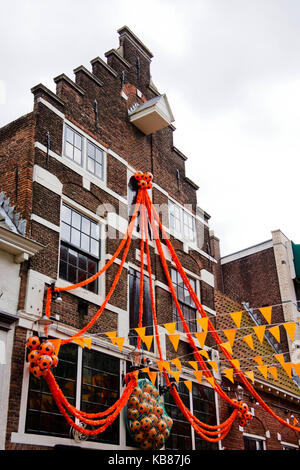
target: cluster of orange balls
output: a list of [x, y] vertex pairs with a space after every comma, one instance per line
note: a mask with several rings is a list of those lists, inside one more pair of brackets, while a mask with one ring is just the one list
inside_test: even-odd
[[134, 389], [127, 403], [127, 414], [129, 425], [129, 429], [134, 441], [143, 450], [154, 450], [161, 449], [169, 436], [173, 421], [165, 412], [162, 399], [159, 395], [158, 390], [148, 381], [143, 379], [142, 383]]
[[137, 180], [138, 186], [139, 188], [150, 189], [152, 188], [152, 183], [153, 177], [152, 173], [149, 172], [145, 173], [140, 172], [142, 171], [137, 171], [134, 175], [135, 179]]
[[54, 346], [51, 342], [46, 340], [41, 342], [38, 336], [30, 336], [26, 342], [26, 346], [29, 351], [27, 358], [29, 362], [29, 369], [32, 374], [37, 378], [47, 375], [48, 371], [53, 368], [57, 366], [58, 362], [58, 358], [55, 354], [55, 350]]
[[237, 405], [238, 409], [238, 415], [237, 413], [238, 422], [241, 427], [244, 427], [247, 423], [253, 419], [252, 413], [249, 410], [247, 403], [246, 403], [241, 400], [239, 401], [235, 399], [234, 402]]

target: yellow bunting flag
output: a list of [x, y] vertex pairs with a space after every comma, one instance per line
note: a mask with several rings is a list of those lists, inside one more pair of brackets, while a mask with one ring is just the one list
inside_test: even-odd
[[55, 349], [54, 353], [57, 357], [58, 356], [61, 344], [61, 339], [52, 339], [50, 340], [49, 340], [53, 345]]
[[294, 339], [295, 332], [296, 326], [296, 322], [287, 322], [289, 323], [284, 323], [283, 325], [286, 331], [289, 336], [291, 341], [295, 340]]
[[142, 339], [143, 342], [145, 343], [148, 350], [149, 351], [150, 351], [153, 339], [153, 338], [152, 334], [151, 336], [144, 336]]
[[153, 386], [155, 386], [155, 384], [157, 376], [157, 372], [155, 372], [148, 370], [150, 371], [147, 371], [149, 378]]
[[205, 350], [199, 350], [198, 352], [204, 357], [207, 359], [209, 359], [209, 355], [207, 351]]
[[150, 372], [150, 368], [148, 367], [144, 367], [146, 368], [141, 369], [140, 368], [141, 372], [149, 373]]
[[106, 332], [105, 335], [106, 335], [110, 338], [113, 345], [115, 345], [117, 333], [117, 331], [113, 331], [111, 332]]
[[233, 346], [234, 341], [236, 333], [236, 329], [224, 329], [223, 331], [231, 347]]
[[271, 323], [272, 307], [273, 306], [269, 306], [267, 307], [263, 307], [259, 309], [262, 314], [267, 322], [270, 324]]
[[274, 356], [281, 365], [283, 365], [285, 362], [283, 354], [278, 354], [274, 355]]
[[178, 369], [180, 372], [182, 369], [182, 367], [181, 362], [179, 358], [174, 358], [176, 359], [172, 359], [171, 361]]
[[203, 349], [207, 334], [207, 332], [206, 331], [202, 332], [194, 333], [197, 338], [199, 342], [201, 348]]
[[251, 349], [254, 350], [253, 339], [251, 334], [249, 335], [248, 335], [242, 338]]
[[146, 327], [141, 327], [139, 328], [135, 328], [135, 330], [140, 338], [141, 338], [143, 341], [146, 333]]
[[171, 371], [171, 373], [175, 379], [177, 383], [179, 382], [179, 378], [181, 373], [180, 371], [176, 371], [175, 373], [175, 371]]
[[237, 328], [241, 328], [240, 327], [242, 316], [242, 311], [238, 312], [236, 312], [230, 313], [230, 315], [235, 324], [236, 324]]
[[268, 369], [268, 367], [266, 366], [257, 366], [258, 369], [264, 377], [266, 379], [267, 379]]
[[280, 331], [279, 326], [275, 326], [273, 327], [268, 329], [269, 332], [274, 336], [278, 343], [280, 343]]
[[220, 344], [221, 347], [223, 348], [232, 355], [233, 354], [231, 346], [229, 342], [228, 340], [228, 342]]
[[190, 392], [192, 392], [192, 381], [184, 381], [184, 383]]
[[227, 369], [225, 369], [223, 370], [225, 377], [231, 381], [233, 383], [234, 383], [233, 374], [233, 369], [231, 368]]
[[231, 361], [235, 368], [238, 368], [236, 369], [240, 370], [240, 364], [239, 360], [235, 359], [231, 359], [233, 360]]
[[204, 317], [202, 318], [198, 318], [197, 321], [198, 323], [201, 327], [203, 331], [207, 331], [208, 329], [208, 317]]
[[199, 384], [201, 384], [202, 379], [203, 371], [196, 370], [194, 371], [193, 372]]
[[198, 370], [198, 363], [195, 361], [188, 361], [188, 365], [189, 364], [196, 370]]
[[207, 377], [206, 379], [210, 384], [214, 389], [215, 384], [215, 380], [214, 377]]
[[261, 356], [255, 356], [257, 357], [253, 357], [253, 359], [258, 365], [263, 366], [263, 361]]
[[125, 339], [124, 337], [118, 337], [117, 339], [116, 337], [115, 344], [119, 345], [118, 346], [120, 351], [122, 351], [123, 346]]
[[83, 340], [85, 344], [88, 348], [88, 349], [92, 349], [91, 348], [92, 339], [90, 338], [83, 338]]
[[292, 421], [293, 426], [296, 426], [298, 424], [298, 420], [294, 417], [293, 418], [293, 423]]
[[293, 367], [298, 376], [300, 377], [300, 363], [295, 363], [297, 364], [293, 364]]
[[262, 344], [264, 337], [266, 326], [267, 325], [262, 325], [258, 326], [254, 326], [253, 329], [256, 334], [256, 335], [260, 342]]
[[218, 373], [218, 369], [217, 362], [214, 360], [210, 360], [206, 362], [211, 365], [210, 366], [214, 369], [216, 373]]
[[281, 364], [285, 371], [287, 375], [291, 378], [292, 372], [292, 363], [290, 362], [286, 362]]
[[85, 344], [82, 337], [75, 337], [74, 336], [73, 341], [83, 348], [85, 347]]
[[169, 373], [170, 371], [170, 365], [168, 361], [160, 360], [162, 361], [156, 361], [158, 368], [160, 372], [160, 374], [163, 370], [164, 369], [168, 371]]
[[272, 376], [275, 380], [278, 380], [277, 369], [276, 367], [270, 367], [269, 366], [268, 371]]
[[167, 330], [169, 334], [174, 334], [175, 332], [176, 327], [176, 323], [174, 322], [172, 323], [167, 323], [163, 325]]
[[254, 372], [252, 371], [245, 371], [245, 375], [251, 379], [249, 380], [253, 381], [251, 382], [254, 383]]
[[180, 338], [180, 334], [169, 334], [168, 337], [170, 340], [173, 346], [175, 351], [177, 352], [179, 342]]

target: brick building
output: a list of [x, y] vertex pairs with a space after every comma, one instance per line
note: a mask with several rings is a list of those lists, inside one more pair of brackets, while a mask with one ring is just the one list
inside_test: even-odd
[[[126, 430], [123, 414], [103, 433], [94, 438], [78, 442], [70, 427], [58, 411], [45, 382], [34, 378], [29, 372], [25, 354], [25, 339], [37, 331], [37, 323], [44, 313], [46, 289], [53, 283], [58, 287], [67, 287], [94, 274], [112, 257], [126, 231], [137, 192], [133, 177], [136, 170], [149, 171], [153, 174], [152, 201], [159, 209], [163, 225], [170, 238], [182, 265], [206, 313], [217, 328], [227, 327], [222, 315], [233, 308], [241, 308], [241, 299], [221, 287], [224, 263], [220, 263], [217, 240], [209, 229], [209, 216], [197, 203], [197, 185], [186, 176], [185, 165], [187, 158], [173, 143], [174, 119], [166, 94], [161, 94], [153, 83], [150, 69], [152, 54], [127, 26], [118, 30], [120, 46], [105, 53], [106, 61], [98, 57], [92, 60], [90, 70], [81, 65], [74, 69], [74, 79], [62, 74], [54, 78], [56, 93], [41, 84], [32, 87], [33, 111], [0, 129], [0, 146], [1, 190], [15, 211], [21, 214], [24, 232], [20, 236], [26, 244], [26, 256], [18, 256], [18, 272], [11, 284], [18, 295], [9, 294], [15, 304], [13, 310], [0, 304], [8, 323], [14, 325], [6, 345], [12, 359], [5, 362], [6, 385], [0, 389], [6, 405], [1, 432], [1, 449], [52, 449], [58, 446], [78, 446], [91, 449], [131, 449], [134, 445]], [[140, 227], [138, 218], [131, 247], [118, 284], [103, 313], [87, 335], [92, 339], [91, 350], [70, 342], [61, 349], [55, 375], [70, 403], [85, 411], [92, 412], [106, 409], [119, 397], [124, 386], [123, 377], [130, 364], [130, 356], [135, 347], [134, 329], [137, 325], [140, 260]], [[176, 315], [173, 302], [155, 245], [151, 238], [150, 245], [156, 309], [164, 359], [181, 358], [182, 372], [178, 387], [181, 398], [197, 417], [211, 424], [227, 419], [229, 410], [205, 379], [199, 385], [188, 362], [192, 359], [191, 348]], [[112, 284], [120, 264], [118, 257], [110, 268], [99, 278], [85, 288], [61, 292], [61, 297], [52, 303], [49, 337], [67, 339], [88, 323], [102, 303]], [[199, 437], [182, 415], [170, 396], [165, 394], [165, 405], [174, 422], [171, 435], [166, 444], [166, 449], [244, 449], [242, 432], [235, 425], [225, 441], [214, 445]], [[192, 332], [202, 331], [196, 320], [199, 315], [166, 250], [167, 262], [182, 310]], [[291, 389], [282, 373], [280, 390], [287, 396], [271, 394], [275, 405], [284, 399], [289, 410], [299, 402], [296, 385]], [[248, 441], [257, 434], [264, 443], [272, 426], [266, 424], [266, 415], [257, 410]], [[272, 449], [298, 445], [298, 437], [282, 430], [279, 440], [272, 430]], [[181, 335], [178, 350], [174, 350], [162, 324], [176, 321], [176, 331]], [[153, 326], [149, 295], [149, 284], [145, 270], [144, 314], [151, 334]], [[214, 342], [209, 336], [204, 347], [208, 358], [223, 363]], [[122, 352], [104, 333], [116, 330], [125, 340]], [[156, 342], [145, 354], [152, 360], [158, 359]], [[216, 380], [228, 387], [232, 385], [220, 376], [220, 369], [212, 371]], [[192, 391], [185, 388], [184, 380], [192, 380]], [[264, 383], [261, 394], [270, 394]], [[160, 374], [157, 385], [164, 383]], [[263, 305], [262, 297], [256, 300]]]
[[[19, 292], [12, 355], [5, 440], [2, 428], [2, 447], [8, 449], [50, 449], [58, 445], [79, 445], [70, 433], [70, 428], [58, 411], [45, 383], [29, 374], [25, 356], [25, 341], [36, 329], [45, 307], [45, 291], [54, 282], [56, 286], [66, 286], [93, 275], [111, 258], [126, 230], [137, 190], [132, 183], [132, 176], [136, 170], [149, 171], [153, 174], [152, 202], [159, 207], [165, 229], [169, 233], [177, 254], [208, 315], [214, 318], [214, 281], [212, 266], [216, 261], [209, 253], [209, 215], [197, 205], [197, 185], [187, 177], [185, 169], [186, 156], [173, 145], [174, 118], [166, 95], [159, 93], [152, 80], [150, 69], [152, 53], [126, 26], [118, 30], [120, 46], [105, 53], [106, 62], [99, 57], [91, 60], [91, 70], [82, 65], [74, 68], [74, 79], [62, 74], [54, 78], [56, 93], [40, 84], [33, 87], [33, 111], [0, 129], [1, 189], [26, 222], [25, 236], [42, 248], [32, 258], [24, 259], [20, 266]], [[99, 320], [88, 333], [93, 342], [90, 350], [71, 343], [61, 348], [56, 375], [62, 389], [71, 403], [86, 411], [104, 409], [117, 399], [123, 387], [122, 379], [129, 363], [129, 356], [134, 348], [133, 328], [137, 326], [137, 304], [134, 300], [137, 294], [140, 264], [139, 223], [137, 222], [131, 247], [117, 287]], [[217, 403], [214, 391], [208, 383], [198, 384], [187, 363], [191, 350], [175, 316], [172, 300], [154, 243], [150, 239], [150, 244], [157, 316], [165, 357], [170, 359], [178, 355], [187, 359], [182, 376], [194, 380], [191, 394], [179, 385], [180, 392], [187, 404], [205, 420], [214, 424], [217, 418]], [[118, 258], [104, 275], [87, 287], [61, 293], [61, 302], [53, 302], [49, 335], [53, 338], [66, 338], [86, 325], [101, 305], [115, 277], [120, 262]], [[171, 398], [166, 397], [166, 405], [175, 422], [166, 448], [206, 448], [208, 444], [196, 436], [189, 425], [180, 415]], [[133, 446], [126, 432], [125, 420], [121, 416], [108, 430], [94, 438], [80, 443], [83, 447], [97, 449], [125, 449]], [[168, 263], [184, 314], [194, 332], [198, 327], [195, 320], [198, 314], [187, 292], [183, 288], [168, 256]], [[181, 337], [177, 353], [165, 334], [164, 323], [176, 321]], [[126, 337], [122, 352], [103, 333], [113, 330]], [[150, 327], [152, 322], [145, 276], [145, 309]], [[208, 342], [207, 348], [211, 358], [217, 357], [217, 353]], [[147, 355], [153, 359], [157, 358], [156, 345]]]

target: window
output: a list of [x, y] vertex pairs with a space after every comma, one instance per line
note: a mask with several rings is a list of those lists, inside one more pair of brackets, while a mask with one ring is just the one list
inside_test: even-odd
[[[78, 283], [90, 277], [98, 271], [98, 262], [100, 258], [100, 229], [98, 224], [92, 220], [66, 205], [63, 205], [61, 216], [61, 236], [60, 257], [59, 276], [63, 279], [73, 283]], [[93, 292], [97, 292], [97, 280], [85, 287]]]
[[176, 233], [181, 235], [184, 239], [191, 242], [195, 242], [196, 238], [195, 225], [195, 218], [187, 211], [182, 208], [178, 205], [169, 200], [169, 213], [170, 229]]
[[[176, 269], [171, 269], [171, 275], [172, 281], [182, 313], [188, 325], [191, 332], [197, 331], [196, 316], [196, 308], [194, 303], [180, 275]], [[174, 320], [176, 323], [176, 329], [181, 332], [185, 332], [175, 304], [173, 301], [173, 312]], [[191, 285], [195, 293], [196, 289], [196, 281], [188, 276], [188, 278]]]
[[[129, 299], [130, 333], [129, 339], [131, 345], [137, 345], [137, 334], [134, 329], [138, 327], [139, 321], [139, 307], [140, 285], [140, 273], [133, 269], [129, 269]], [[150, 292], [149, 279], [146, 275], [143, 278], [143, 314], [142, 325], [146, 327], [146, 335], [153, 335], [153, 319], [152, 314]], [[154, 349], [152, 341], [151, 351], [153, 352]]]
[[[217, 425], [216, 414], [216, 410], [215, 401], [214, 390], [208, 387], [202, 386], [200, 384], [193, 382], [192, 394], [193, 404], [193, 414], [199, 419], [209, 425]], [[217, 443], [211, 443], [203, 439], [195, 432], [195, 450], [218, 450], [218, 447]]]
[[89, 141], [87, 143], [87, 170], [102, 180], [104, 179], [104, 160], [103, 151]]
[[95, 143], [80, 133], [75, 130], [70, 125], [65, 125], [64, 140], [64, 155], [81, 167], [86, 169], [87, 172], [93, 175], [98, 179], [104, 181], [104, 161], [105, 163], [104, 151]]
[[64, 151], [65, 155], [76, 163], [80, 165], [82, 165], [82, 145], [83, 141], [82, 136], [70, 127], [66, 125], [65, 130], [65, 142]]
[[[58, 366], [53, 371], [59, 386], [70, 403], [83, 411], [91, 413], [103, 411], [113, 404], [120, 396], [120, 362], [118, 358], [93, 350], [82, 349], [73, 344], [67, 344], [60, 349]], [[48, 435], [62, 437], [70, 437], [70, 427], [59, 411], [45, 381], [34, 377], [31, 373], [30, 376], [28, 401], [25, 430], [29, 433]], [[94, 441], [119, 445], [119, 422], [117, 418], [114, 423], [104, 432], [91, 437]], [[78, 365], [82, 367], [82, 379], [78, 380]]]
[[264, 445], [264, 439], [262, 439], [255, 437], [244, 436], [244, 449], [247, 450], [265, 450]]

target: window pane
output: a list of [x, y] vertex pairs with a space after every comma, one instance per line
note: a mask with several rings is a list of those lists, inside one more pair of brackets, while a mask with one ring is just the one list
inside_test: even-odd
[[74, 161], [77, 163], [81, 165], [82, 161], [82, 157], [81, 150], [80, 150], [76, 148], [74, 148]]
[[90, 237], [82, 233], [81, 236], [81, 245], [80, 245], [82, 250], [89, 252], [90, 250]]
[[79, 134], [75, 133], [75, 137], [74, 144], [77, 149], [81, 150], [82, 146], [82, 138]]
[[101, 179], [103, 179], [102, 165], [101, 165], [97, 163], [95, 165], [95, 172], [96, 176], [100, 178]]
[[95, 161], [90, 158], [88, 158], [88, 171], [94, 174], [95, 172]]
[[77, 252], [76, 252], [73, 250], [69, 249], [69, 257], [68, 261], [70, 265], [71, 264], [77, 266]]
[[90, 252], [91, 254], [97, 257], [99, 257], [99, 242], [93, 239], [91, 239], [91, 243]]
[[71, 243], [74, 245], [79, 247], [80, 245], [80, 232], [77, 230], [73, 228], [72, 227], [71, 234]]
[[81, 226], [82, 232], [83, 232], [88, 235], [90, 234], [90, 229], [91, 223], [87, 218], [83, 217], [82, 218], [82, 228]]
[[61, 216], [61, 220], [66, 223], [70, 225], [71, 223], [71, 209], [65, 205], [62, 206]]
[[72, 210], [72, 226], [80, 230], [81, 226], [81, 215], [75, 211]]
[[71, 159], [73, 159], [73, 147], [70, 143], [66, 142], [65, 149], [65, 155]]
[[66, 127], [66, 141], [72, 144], [73, 145], [74, 136], [74, 132], [68, 127]]
[[61, 226], [61, 238], [66, 241], [70, 242], [70, 226], [64, 223], [62, 223]]
[[97, 240], [99, 239], [99, 234], [100, 230], [99, 229], [99, 225], [92, 222], [91, 225], [91, 236]]
[[87, 142], [87, 152], [88, 156], [92, 158], [93, 160], [95, 156], [95, 149], [94, 145], [93, 145], [89, 142]]
[[87, 269], [87, 260], [86, 256], [79, 254], [78, 257], [78, 267], [81, 269], [86, 271]]

